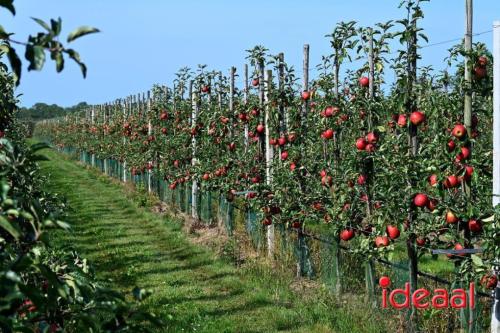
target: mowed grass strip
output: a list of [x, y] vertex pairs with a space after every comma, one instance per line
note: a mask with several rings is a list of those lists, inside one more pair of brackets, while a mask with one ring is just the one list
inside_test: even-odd
[[387, 332], [380, 314], [368, 313], [366, 307], [355, 300], [340, 307], [327, 290], [320, 288], [309, 293], [293, 291], [290, 287], [293, 281], [292, 277], [280, 275], [264, 264], [251, 264], [238, 269], [215, 256], [209, 249], [191, 244], [178, 223], [139, 207], [127, 196], [122, 185], [117, 184], [93, 170], [89, 170], [53, 150], [45, 150], [44, 154], [51, 160], [42, 163], [43, 173], [49, 177], [48, 190], [66, 196], [70, 208], [68, 221], [72, 226], [72, 232], [55, 232], [52, 241], [54, 246], [75, 249], [92, 263], [97, 272], [98, 277], [114, 288], [129, 293], [135, 286], [152, 289], [153, 293], [143, 304], [144, 308], [165, 319], [167, 325], [158, 331], [165, 332], [316, 332]]

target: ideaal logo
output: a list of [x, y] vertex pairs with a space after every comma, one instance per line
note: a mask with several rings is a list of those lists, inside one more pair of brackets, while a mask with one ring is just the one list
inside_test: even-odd
[[[404, 289], [394, 289], [389, 292], [388, 288], [392, 282], [389, 277], [384, 276], [379, 279], [379, 285], [383, 288], [382, 295], [382, 308], [387, 308], [389, 303], [391, 307], [398, 309], [409, 308], [411, 303], [415, 308], [424, 309], [431, 307], [438, 309], [447, 308], [451, 306], [453, 308], [464, 308], [468, 307], [474, 310], [475, 304], [475, 286], [473, 282], [470, 283], [469, 290], [459, 289], [452, 289], [451, 294], [445, 289], [435, 289], [433, 293], [423, 288], [416, 289], [411, 295], [410, 292], [410, 283], [405, 283]], [[397, 298], [404, 301], [399, 303], [395, 300]]]

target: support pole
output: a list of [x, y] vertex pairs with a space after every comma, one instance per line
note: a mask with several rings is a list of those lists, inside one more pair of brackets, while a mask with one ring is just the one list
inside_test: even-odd
[[[494, 207], [500, 203], [500, 20], [493, 23], [493, 196], [492, 203]], [[500, 333], [500, 317], [496, 317], [500, 315], [500, 280], [497, 284], [495, 291], [495, 301], [492, 308], [491, 329], [491, 333]], [[494, 310], [499, 309], [498, 312]]]
[[[270, 126], [271, 110], [270, 99], [272, 83], [272, 71], [267, 69], [265, 77], [265, 115], [264, 119], [265, 133], [265, 144], [266, 178], [266, 183], [268, 186], [272, 186], [273, 175], [272, 169], [273, 153], [273, 149], [270, 143]], [[273, 223], [267, 226], [266, 234], [267, 242], [268, 257], [273, 259], [274, 253], [274, 240], [275, 238], [274, 233], [275, 229]]]
[[493, 207], [497, 206], [500, 202], [500, 21], [495, 21], [493, 31], [493, 197], [492, 201]]
[[[95, 106], [93, 106], [91, 110], [91, 123], [92, 127], [94, 126], [95, 116]], [[91, 159], [91, 166], [94, 167], [95, 167], [95, 156], [94, 152], [92, 152]]]
[[[149, 141], [149, 137], [153, 135], [153, 131], [151, 119], [151, 92], [147, 91], [145, 115], [148, 121], [148, 139]], [[152, 185], [152, 171], [151, 167], [155, 163], [151, 160], [149, 160], [148, 165], [148, 173], [147, 177], [148, 189], [148, 193], [152, 193], [153, 190]], [[148, 152], [151, 156], [151, 146], [152, 142], [150, 142], [148, 146]]]
[[[194, 127], [197, 125], [198, 108], [198, 104], [197, 99], [198, 97], [197, 92], [195, 92], [193, 88], [194, 81], [191, 79], [189, 88], [192, 107], [191, 126]], [[198, 204], [197, 200], [198, 192], [198, 184], [196, 179], [193, 179], [192, 184], [192, 196], [191, 215], [193, 219], [198, 220]], [[192, 166], [195, 166], [197, 162], [196, 157], [197, 140], [196, 135], [192, 135], [192, 157], [191, 162]]]
[[[245, 64], [244, 67], [244, 100], [245, 112], [247, 112], [248, 104], [248, 92], [249, 88], [248, 81], [248, 64]], [[249, 133], [248, 122], [245, 122], [244, 127], [244, 141], [245, 153], [247, 153], [249, 144], [249, 140], [248, 135]]]

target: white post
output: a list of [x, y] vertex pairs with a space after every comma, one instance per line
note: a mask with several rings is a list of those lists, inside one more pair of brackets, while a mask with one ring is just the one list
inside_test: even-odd
[[[269, 103], [270, 99], [270, 92], [272, 84], [272, 71], [267, 69], [265, 79], [265, 90], [266, 92], [264, 96], [265, 100], [265, 118], [264, 122], [265, 130], [265, 148], [266, 170], [266, 184], [272, 187], [272, 174], [273, 148], [270, 142], [270, 116], [271, 107]], [[272, 259], [274, 252], [274, 224], [267, 225], [267, 243], [268, 257]]]
[[[151, 95], [150, 91], [147, 91], [147, 102], [146, 106], [147, 108], [145, 112], [148, 120], [148, 139], [149, 141], [149, 136], [152, 136], [153, 132], [152, 128], [151, 115]], [[148, 193], [152, 193], [152, 170], [148, 168]], [[148, 166], [154, 165], [152, 160], [150, 160]], [[149, 148], [151, 145], [151, 141], [149, 146]]]
[[495, 206], [500, 203], [500, 21], [495, 21], [493, 25], [493, 77], [494, 75], [493, 82], [493, 197], [492, 202], [494, 207]]
[[[192, 108], [191, 125], [193, 129], [197, 123], [198, 109], [198, 104], [197, 100], [198, 94], [194, 90], [194, 83], [191, 79], [190, 83], [191, 101]], [[191, 215], [193, 219], [198, 220], [198, 204], [197, 200], [198, 190], [198, 184], [196, 179], [193, 179], [192, 184], [192, 196]], [[194, 167], [197, 163], [196, 156], [196, 152], [197, 140], [196, 135], [192, 135], [192, 158], [191, 163]]]
[[[119, 102], [121, 107], [123, 111], [123, 118], [125, 122], [127, 120], [127, 116], [128, 110], [130, 104], [129, 97], [127, 99], [122, 102], [122, 101]], [[123, 164], [123, 182], [126, 183], [127, 181], [127, 164], [125, 159], [124, 157]], [[125, 148], [127, 141], [127, 140], [125, 136], [124, 136], [122, 142], [123, 140], [123, 145]]]
[[[248, 64], [245, 64], [244, 67], [244, 92], [243, 90], [244, 96], [244, 100], [245, 112], [248, 112], [248, 88], [249, 90], [248, 81]], [[247, 153], [249, 144], [249, 140], [248, 135], [249, 133], [248, 122], [245, 121], [244, 128], [244, 141], [245, 153]]]
[[[493, 90], [493, 199], [492, 199], [494, 208], [500, 201], [500, 120], [500, 21], [494, 21], [493, 26]], [[498, 282], [495, 292], [496, 296], [492, 310], [491, 329], [491, 333], [500, 333], [500, 319], [495, 316], [500, 314], [495, 312], [495, 308], [500, 308], [500, 282]]]
[[[104, 125], [107, 126], [108, 120], [108, 110], [109, 108], [108, 103], [105, 103], [103, 107], [102, 105], [101, 107], [103, 110], [103, 115]], [[108, 161], [107, 157], [106, 157], [103, 162], [104, 164], [104, 173], [105, 175], [109, 175]], [[108, 134], [105, 132], [104, 131], [103, 136], [105, 136]]]
[[[92, 127], [94, 126], [95, 114], [95, 107], [93, 106], [91, 110], [91, 123]], [[95, 155], [96, 154], [92, 153], [91, 160], [91, 166], [94, 167], [95, 167]]]

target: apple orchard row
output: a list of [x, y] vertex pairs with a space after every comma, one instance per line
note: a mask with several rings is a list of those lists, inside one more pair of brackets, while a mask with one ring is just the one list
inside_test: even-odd
[[[491, 91], [486, 88], [492, 79], [488, 74], [490, 56], [478, 54], [474, 66], [472, 127], [466, 128], [463, 123], [463, 87], [458, 74], [445, 81], [432, 72], [420, 77], [412, 92], [415, 108], [407, 113], [405, 79], [397, 80], [386, 94], [382, 92], [382, 72], [374, 74], [375, 95], [368, 94], [370, 79], [356, 71], [347, 76], [341, 90], [332, 87], [330, 75], [320, 76], [311, 82], [308, 91], [298, 88], [293, 71], [279, 61], [272, 68], [272, 74], [265, 78], [261, 59], [256, 57], [252, 73], [241, 90], [231, 86], [231, 77], [201, 69], [197, 73], [179, 77], [173, 89], [154, 86], [151, 98], [129, 98], [94, 108], [94, 118], [89, 110], [86, 115], [68, 116], [64, 121], [40, 123], [36, 131], [61, 147], [71, 147], [94, 154], [99, 158], [120, 160], [133, 175], [151, 172], [167, 181], [172, 191], [182, 184], [194, 183], [201, 192], [219, 193], [229, 201], [237, 200], [262, 214], [261, 224], [266, 228], [280, 222], [291, 228], [321, 233], [326, 230], [351, 249], [369, 258], [386, 256], [398, 242], [413, 242], [417, 251], [428, 252], [433, 249], [483, 248], [483, 256], [449, 255], [449, 259], [457, 263], [459, 278], [469, 281], [483, 277], [484, 284], [491, 287], [495, 278], [487, 273], [494, 255], [497, 234], [491, 202], [492, 145], [491, 140]], [[417, 133], [418, 153], [411, 154], [410, 129]]]

